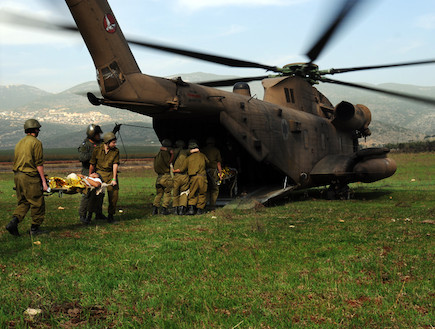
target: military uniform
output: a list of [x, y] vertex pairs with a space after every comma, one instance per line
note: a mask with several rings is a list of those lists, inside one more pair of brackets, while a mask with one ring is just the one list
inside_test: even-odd
[[[79, 214], [80, 218], [87, 218], [87, 211], [91, 214], [93, 212], [97, 213], [97, 217], [102, 215], [102, 209], [104, 194], [100, 193], [98, 196], [91, 191], [83, 194], [81, 200], [79, 208]], [[87, 176], [89, 175], [90, 162], [94, 149], [101, 144], [102, 141], [97, 141], [93, 142], [87, 137], [83, 142], [78, 149], [79, 153], [79, 159], [82, 163], [82, 167], [81, 174]]]
[[154, 159], [154, 169], [158, 176], [155, 183], [156, 191], [156, 195], [154, 199], [153, 206], [159, 208], [161, 201], [163, 209], [167, 209], [169, 206], [171, 198], [171, 194], [173, 186], [173, 180], [170, 174], [170, 163], [172, 159], [172, 156], [169, 150], [166, 147], [161, 149]]
[[96, 170], [95, 170], [101, 177], [103, 183], [110, 184], [107, 186], [107, 190], [109, 201], [108, 213], [113, 216], [115, 212], [119, 194], [119, 182], [115, 185], [111, 185], [113, 177], [113, 164], [119, 164], [119, 152], [118, 148], [109, 149], [106, 155], [104, 146], [106, 144], [102, 144], [94, 149], [91, 160], [90, 159], [90, 164], [95, 166]]
[[221, 154], [219, 150], [213, 144], [209, 144], [204, 148], [200, 150], [206, 155], [209, 161], [207, 172], [208, 176], [208, 181], [207, 198], [211, 207], [215, 207], [216, 203], [219, 193], [219, 187], [216, 183], [219, 181], [218, 170], [218, 163], [222, 162]]
[[[175, 172], [173, 180], [173, 207], [187, 207], [187, 202], [189, 190], [189, 177], [186, 169], [181, 172]], [[186, 160], [189, 154], [189, 151], [184, 149], [174, 149], [174, 157], [175, 159], [173, 167], [174, 167], [174, 171], [183, 167]]]
[[81, 174], [87, 176], [89, 175], [90, 162], [94, 150], [97, 146], [101, 145], [102, 141], [101, 140], [97, 141], [92, 141], [88, 138], [86, 138], [82, 143], [78, 149], [79, 155], [79, 161], [82, 162], [82, 167]]
[[191, 153], [186, 159], [185, 163], [180, 169], [181, 172], [187, 170], [189, 177], [189, 188], [188, 203], [189, 209], [188, 214], [192, 214], [193, 207], [196, 207], [197, 209], [202, 211], [205, 207], [206, 203], [207, 181], [206, 172], [206, 167], [209, 161], [205, 155], [198, 151]]
[[15, 148], [13, 169], [14, 173], [14, 179], [18, 204], [12, 216], [16, 217], [20, 223], [24, 218], [29, 209], [31, 210], [32, 225], [41, 225], [45, 217], [45, 202], [41, 182], [41, 177], [36, 167], [43, 166], [43, 150], [42, 143], [35, 137], [31, 135], [27, 135], [17, 143]]

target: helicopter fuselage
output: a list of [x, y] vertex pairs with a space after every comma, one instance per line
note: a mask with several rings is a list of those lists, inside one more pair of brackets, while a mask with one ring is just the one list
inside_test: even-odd
[[105, 105], [129, 110], [152, 117], [154, 128], [159, 139], [167, 138], [187, 140], [193, 138], [203, 144], [207, 137], [214, 136], [226, 164], [238, 168], [241, 184], [259, 186], [267, 184], [280, 184], [284, 180], [297, 188], [334, 184], [345, 184], [358, 181], [374, 181], [392, 175], [396, 169], [394, 161], [386, 157], [387, 149], [375, 149], [363, 152], [359, 151], [358, 138], [369, 135], [370, 112], [366, 107], [343, 102], [334, 107], [327, 98], [303, 78], [292, 76], [262, 80], [265, 91], [264, 100], [256, 99], [246, 90], [235, 89], [231, 92], [184, 81], [180, 78], [169, 79], [142, 74], [106, 0], [66, 0], [73, 16], [90, 52], [97, 70], [97, 76], [103, 98], [87, 95], [94, 105]]

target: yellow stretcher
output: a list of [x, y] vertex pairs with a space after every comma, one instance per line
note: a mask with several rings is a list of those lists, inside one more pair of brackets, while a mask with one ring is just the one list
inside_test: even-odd
[[85, 185], [80, 177], [74, 178], [66, 178], [66, 179], [59, 177], [49, 177], [48, 180], [48, 185], [51, 191], [46, 191], [50, 194], [59, 193], [60, 198], [64, 194], [71, 194], [82, 193], [86, 189], [86, 185]]

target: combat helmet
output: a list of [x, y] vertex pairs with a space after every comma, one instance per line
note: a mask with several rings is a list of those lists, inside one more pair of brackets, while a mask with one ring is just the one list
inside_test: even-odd
[[184, 148], [185, 146], [185, 142], [182, 140], [178, 140], [175, 142], [175, 146], [178, 148]]
[[189, 150], [195, 149], [199, 147], [197, 143], [198, 142], [192, 141], [190, 141], [188, 146]]
[[112, 141], [117, 139], [114, 133], [112, 132], [108, 132], [104, 134], [103, 139], [104, 143], [107, 144], [111, 142]]
[[24, 125], [24, 129], [25, 131], [29, 129], [37, 129], [41, 128], [41, 126], [39, 122], [35, 119], [29, 119], [25, 121]]
[[102, 134], [103, 132], [100, 126], [99, 125], [91, 124], [87, 127], [86, 133], [88, 138], [92, 138], [97, 134]]
[[172, 143], [170, 139], [163, 139], [161, 143], [163, 147], [172, 147]]

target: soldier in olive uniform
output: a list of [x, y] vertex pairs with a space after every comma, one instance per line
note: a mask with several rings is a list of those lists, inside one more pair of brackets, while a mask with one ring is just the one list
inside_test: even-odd
[[14, 179], [18, 204], [13, 214], [12, 220], [6, 225], [6, 229], [13, 235], [19, 236], [18, 223], [22, 221], [30, 208], [32, 221], [30, 232], [31, 236], [42, 232], [38, 229], [44, 220], [45, 214], [45, 202], [43, 192], [48, 190], [48, 186], [44, 175], [43, 158], [43, 150], [42, 143], [36, 138], [39, 134], [41, 126], [37, 120], [30, 119], [25, 122], [24, 127], [26, 136], [18, 142], [15, 148], [13, 169], [14, 173]]
[[[101, 137], [102, 132], [100, 125], [90, 124], [87, 128], [86, 132], [87, 136], [78, 149], [79, 153], [79, 159], [82, 163], [82, 167], [81, 174], [86, 176], [90, 175], [90, 162], [94, 149], [101, 144]], [[90, 224], [92, 217], [92, 213], [90, 210], [90, 206], [96, 213], [96, 219], [106, 219], [108, 218], [102, 214], [102, 207], [104, 195], [102, 192], [97, 196], [93, 193], [84, 193], [82, 196], [79, 208], [80, 221], [86, 224]]]
[[215, 147], [215, 139], [212, 137], [208, 137], [206, 141], [207, 146], [201, 150], [207, 157], [209, 161], [207, 172], [208, 176], [207, 200], [209, 200], [209, 205], [211, 209], [215, 209], [216, 205], [216, 201], [218, 197], [219, 193], [219, 187], [218, 182], [222, 173], [222, 169], [221, 164], [222, 161], [221, 154], [218, 148]]
[[205, 155], [200, 152], [197, 142], [189, 142], [189, 149], [190, 155], [186, 159], [183, 166], [178, 171], [182, 172], [187, 170], [189, 177], [189, 185], [188, 206], [187, 215], [194, 215], [196, 211], [198, 214], [203, 214], [206, 203], [207, 182], [206, 171], [206, 166], [208, 165], [209, 161]]
[[173, 207], [175, 208], [178, 215], [185, 215], [187, 208], [187, 200], [189, 192], [189, 177], [186, 170], [181, 173], [178, 169], [184, 166], [186, 159], [189, 154], [188, 150], [184, 149], [185, 145], [184, 141], [178, 139], [175, 144], [176, 148], [174, 151], [174, 156], [173, 165], [174, 169], [173, 186]]
[[170, 165], [173, 159], [172, 142], [168, 139], [164, 139], [162, 142], [162, 146], [159, 152], [154, 159], [154, 170], [158, 175], [155, 186], [156, 188], [156, 195], [154, 199], [153, 205], [153, 209], [152, 214], [157, 216], [160, 205], [162, 200], [162, 207], [161, 214], [165, 215], [169, 215], [171, 213], [168, 209], [170, 202], [171, 198], [171, 194], [173, 186], [173, 180], [170, 173]]
[[113, 222], [119, 193], [118, 175], [119, 159], [119, 151], [116, 145], [117, 138], [113, 132], [104, 133], [103, 140], [103, 144], [94, 149], [90, 163], [90, 173], [95, 172], [100, 175], [103, 183], [109, 184], [107, 190], [109, 202], [108, 213], [108, 222]]

